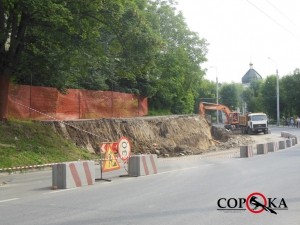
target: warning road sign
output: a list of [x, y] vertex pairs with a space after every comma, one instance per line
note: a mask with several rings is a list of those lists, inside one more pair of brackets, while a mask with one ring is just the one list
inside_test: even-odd
[[105, 153], [109, 147], [110, 146], [113, 152], [116, 153], [118, 152], [118, 142], [102, 142], [100, 146], [101, 153]]
[[126, 160], [128, 159], [130, 155], [131, 149], [129, 141], [126, 137], [121, 137], [118, 143], [119, 143], [118, 146], [118, 151], [119, 155], [122, 160]]
[[108, 145], [106, 150], [105, 155], [104, 163], [102, 165], [102, 171], [105, 172], [111, 171], [114, 170], [120, 169], [120, 166], [117, 160], [116, 159], [114, 154], [110, 145]]
[[105, 153], [106, 151], [106, 146], [107, 144], [106, 143], [103, 143], [100, 145], [100, 149], [101, 153]]

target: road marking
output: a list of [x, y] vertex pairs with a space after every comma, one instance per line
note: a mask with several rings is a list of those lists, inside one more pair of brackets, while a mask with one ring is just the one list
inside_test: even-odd
[[195, 167], [190, 167], [178, 169], [167, 171], [161, 172], [157, 174], [171, 173], [173, 172], [184, 171], [185, 170], [198, 168], [201, 166], [193, 166]]
[[12, 201], [20, 199], [21, 198], [11, 198], [13, 199], [0, 200], [0, 203]]
[[[159, 172], [156, 174], [150, 174], [146, 176], [139, 176], [139, 178], [146, 178], [150, 176], [157, 175], [165, 174], [169, 173], [182, 171], [192, 169], [198, 168], [201, 166], [192, 166], [194, 167], [189, 167], [185, 168], [177, 169], [167, 171]], [[135, 178], [134, 176], [133, 178]]]
[[[209, 159], [230, 158], [234, 158], [239, 157], [239, 152], [220, 152], [218, 153], [209, 153], [202, 155], [188, 155], [181, 157], [177, 157], [163, 158], [159, 158], [160, 161], [178, 161], [187, 160], [198, 160]], [[231, 151], [230, 149], [229, 151]], [[234, 151], [236, 151], [235, 149]]]
[[55, 190], [48, 193], [43, 193], [46, 194], [50, 194], [64, 192], [78, 189], [76, 186], [75, 188], [63, 189], [59, 190]]

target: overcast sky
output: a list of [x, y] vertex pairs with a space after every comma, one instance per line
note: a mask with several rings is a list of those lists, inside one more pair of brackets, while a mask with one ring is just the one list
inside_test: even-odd
[[280, 78], [281, 77], [293, 72], [295, 68], [300, 68], [300, 0], [177, 0], [178, 4], [178, 9], [181, 10], [190, 29], [198, 33], [200, 38], [205, 38], [209, 44], [208, 48], [209, 52], [207, 56], [208, 60], [202, 67], [208, 68], [206, 78], [215, 81], [217, 75], [220, 82], [240, 82], [243, 75], [248, 71], [250, 62], [253, 62], [253, 67], [263, 78], [276, 73], [276, 68], [278, 68]]

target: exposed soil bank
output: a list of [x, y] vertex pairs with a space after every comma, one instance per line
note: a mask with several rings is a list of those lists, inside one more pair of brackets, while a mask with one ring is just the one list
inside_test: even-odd
[[136, 154], [141, 153], [155, 153], [164, 156], [173, 156], [191, 154], [200, 154], [209, 150], [215, 146], [211, 133], [211, 127], [203, 117], [196, 115], [183, 115], [178, 116], [139, 117], [133, 118], [118, 118], [91, 120], [76, 120], [60, 122], [58, 121], [44, 121], [43, 124], [51, 125], [55, 131], [64, 137], [72, 141], [77, 145], [88, 149], [92, 152], [98, 152], [101, 142], [114, 142], [118, 141], [120, 137], [125, 136], [130, 140], [132, 147], [132, 152]]

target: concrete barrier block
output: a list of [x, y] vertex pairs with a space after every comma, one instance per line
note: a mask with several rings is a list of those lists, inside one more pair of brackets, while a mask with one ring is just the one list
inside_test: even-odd
[[267, 154], [268, 153], [267, 146], [266, 144], [257, 144], [257, 154]]
[[134, 155], [129, 158], [128, 167], [128, 175], [131, 176], [143, 176], [153, 174], [157, 174], [158, 170], [157, 169], [157, 155], [153, 154], [148, 154], [150, 155]]
[[287, 149], [289, 147], [291, 147], [291, 141], [292, 140], [288, 139], [286, 141], [286, 145]]
[[268, 152], [274, 152], [278, 150], [278, 143], [276, 142], [271, 142], [267, 143], [267, 148]]
[[288, 138], [290, 140], [290, 143], [288, 143], [289, 141], [286, 140], [286, 147], [290, 147], [295, 145], [298, 144], [298, 141], [296, 136], [292, 134], [285, 131], [282, 131], [281, 133], [281, 137]]
[[282, 137], [286, 138], [287, 136], [287, 132], [283, 131], [281, 133], [281, 137]]
[[292, 142], [292, 146], [296, 145], [296, 141], [295, 138], [291, 138]]
[[253, 157], [253, 150], [251, 145], [246, 145], [248, 146], [240, 146], [240, 157], [242, 158]]
[[93, 161], [74, 161], [76, 162], [71, 162], [59, 163], [52, 166], [52, 185], [53, 189], [65, 189], [84, 186], [87, 185], [93, 185], [95, 182], [95, 162]]
[[279, 150], [285, 149], [286, 147], [286, 142], [284, 141], [279, 141]]

